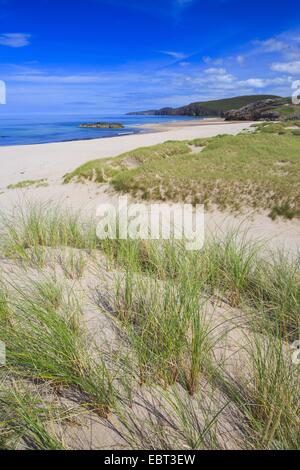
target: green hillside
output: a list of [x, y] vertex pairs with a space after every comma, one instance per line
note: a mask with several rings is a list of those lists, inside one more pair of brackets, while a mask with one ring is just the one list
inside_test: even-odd
[[254, 102], [270, 99], [279, 98], [278, 96], [270, 95], [250, 95], [246, 96], [240, 96], [231, 98], [201, 102], [197, 102], [178, 108], [163, 108], [159, 110], [152, 110], [128, 113], [130, 115], [170, 115], [203, 116], [221, 116], [225, 112], [234, 109], [239, 109]]

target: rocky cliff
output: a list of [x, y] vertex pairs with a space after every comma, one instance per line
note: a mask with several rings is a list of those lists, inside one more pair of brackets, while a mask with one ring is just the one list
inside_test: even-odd
[[300, 106], [292, 105], [291, 99], [286, 98], [276, 98], [274, 99], [266, 99], [249, 104], [239, 109], [234, 109], [223, 113], [224, 120], [233, 121], [237, 120], [242, 121], [257, 121], [261, 120], [264, 121], [271, 120], [269, 121], [291, 120], [300, 118]]

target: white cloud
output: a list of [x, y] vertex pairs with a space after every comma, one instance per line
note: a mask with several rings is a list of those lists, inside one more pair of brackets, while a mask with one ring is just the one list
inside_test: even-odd
[[42, 75], [36, 74], [32, 75], [29, 74], [25, 75], [17, 75], [11, 78], [15, 81], [37, 83], [56, 83], [75, 84], [79, 84], [98, 83], [101, 81], [101, 77], [98, 76], [86, 75]]
[[159, 52], [163, 54], [167, 55], [179, 60], [187, 58], [189, 56], [186, 54], [181, 52], [171, 51], [169, 51], [161, 50], [157, 52]]
[[225, 84], [230, 84], [234, 82], [235, 78], [233, 75], [229, 74], [220, 74], [213, 77], [214, 81]]
[[263, 41], [254, 41], [255, 45], [259, 46], [262, 51], [267, 53], [280, 52], [286, 49], [286, 48], [290, 46], [285, 42], [281, 40], [274, 38], [270, 38], [270, 39]]
[[294, 49], [286, 51], [284, 55], [284, 58], [285, 60], [294, 61], [300, 60], [300, 50], [295, 48]]
[[292, 80], [291, 77], [278, 77], [276, 78], [251, 78], [239, 82], [239, 85], [244, 86], [249, 86], [254, 89], [265, 88], [269, 86], [285, 85], [288, 86]]
[[220, 68], [211, 68], [203, 71], [203, 73], [198, 75], [194, 70], [194, 75], [185, 76], [181, 86], [186, 87], [199, 87], [197, 86], [205, 87], [206, 91], [208, 88], [217, 89], [223, 88], [226, 89], [231, 88], [237, 80], [235, 76], [231, 74], [227, 73], [226, 69]]
[[129, 80], [132, 81], [140, 79], [140, 75], [130, 74], [124, 74], [124, 75], [112, 73], [87, 74], [62, 75], [56, 74], [47, 73], [39, 72], [27, 73], [25, 72], [5, 77], [7, 81], [21, 82], [25, 83], [48, 84], [66, 84], [70, 85], [75, 84], [98, 84], [109, 83]]
[[238, 55], [236, 58], [237, 63], [241, 65], [242, 64], [245, 62], [245, 57], [241, 55]]
[[235, 78], [232, 74], [228, 73], [225, 68], [221, 68], [211, 67], [212, 68], [205, 69], [204, 72], [205, 73], [207, 77], [204, 78], [204, 82], [208, 81], [212, 83], [225, 84], [230, 84], [234, 82]]
[[205, 56], [204, 58], [203, 56], [203, 60], [206, 64], [217, 65], [222, 65], [224, 61], [222, 60], [224, 59], [220, 58], [214, 59], [209, 56]]
[[271, 67], [272, 70], [274, 71], [287, 73], [294, 74], [292, 75], [300, 74], [300, 61], [293, 61], [295, 62], [283, 63], [273, 63]]
[[226, 74], [226, 69], [222, 68], [211, 67], [211, 68], [206, 69], [203, 71], [207, 74], [215, 74], [222, 75]]
[[30, 44], [30, 40], [31, 36], [30, 34], [20, 33], [3, 33], [0, 37], [0, 45], [5, 46], [16, 48], [18, 48], [26, 46]]
[[253, 88], [262, 88], [266, 87], [266, 80], [258, 78], [252, 78], [245, 80], [241, 82], [239, 82], [243, 85], [247, 85]]

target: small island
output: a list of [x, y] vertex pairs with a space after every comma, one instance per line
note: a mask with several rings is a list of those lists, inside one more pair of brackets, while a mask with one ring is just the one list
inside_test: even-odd
[[124, 125], [120, 123], [101, 122], [97, 122], [95, 123], [86, 123], [80, 124], [79, 128], [86, 128], [105, 129], [119, 129], [124, 128]]

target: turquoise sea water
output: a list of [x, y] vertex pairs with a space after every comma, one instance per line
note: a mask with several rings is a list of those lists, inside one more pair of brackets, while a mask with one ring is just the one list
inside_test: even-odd
[[[30, 116], [19, 118], [5, 117], [0, 115], [0, 146], [20, 145], [81, 140], [85, 140], [132, 134], [149, 132], [149, 129], [145, 129], [133, 126], [145, 124], [154, 124], [172, 121], [187, 120], [192, 120], [196, 118], [177, 116], [128, 116], [124, 115], [114, 116], [103, 115], [91, 116], [61, 116], [57, 117], [49, 116]], [[98, 121], [120, 122], [126, 127], [123, 129], [95, 129], [79, 128], [79, 123], [96, 122]]]

